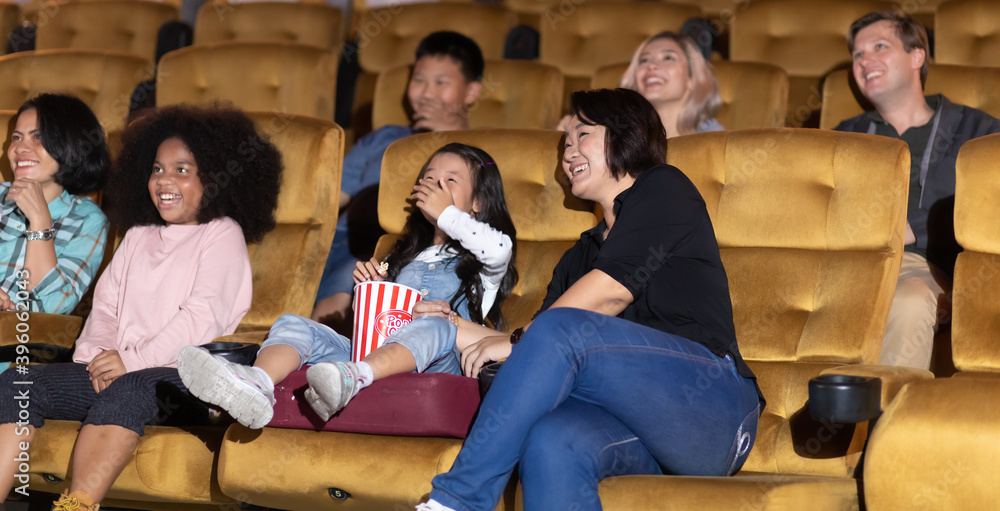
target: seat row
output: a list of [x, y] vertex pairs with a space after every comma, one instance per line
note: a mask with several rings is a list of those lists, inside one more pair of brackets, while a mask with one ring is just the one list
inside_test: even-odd
[[[222, 43], [184, 48], [164, 55], [157, 76], [157, 104], [203, 103], [215, 100], [229, 101], [247, 110], [283, 112], [329, 120], [333, 118], [336, 65], [330, 53], [318, 47], [289, 43]], [[130, 54], [111, 51], [79, 50], [39, 50], [0, 57], [0, 109], [15, 109], [27, 98], [42, 91], [62, 90], [77, 94], [93, 109], [113, 139], [124, 127], [135, 85], [152, 79], [155, 73], [146, 60]], [[487, 60], [481, 99], [470, 111], [471, 126], [544, 129], [554, 126], [561, 113], [565, 77], [553, 66], [528, 61]], [[713, 65], [723, 103], [716, 118], [728, 129], [781, 127], [785, 118], [788, 77], [781, 68], [765, 64], [716, 61]], [[970, 105], [1000, 118], [1000, 68], [992, 68], [930, 64], [926, 93], [943, 93], [958, 103]], [[819, 94], [788, 114], [802, 119], [818, 108], [821, 112], [820, 127], [828, 129], [861, 112], [865, 104], [849, 72], [840, 69], [827, 77]], [[405, 92], [411, 66], [403, 65], [380, 73], [376, 81], [374, 105], [370, 119], [373, 127], [409, 123]], [[592, 87], [615, 87], [628, 64], [622, 63], [599, 68], [588, 84]]]
[[[849, 61], [843, 39], [851, 22], [866, 13], [894, 6], [886, 0], [754, 0], [722, 9], [732, 14], [716, 19], [716, 27], [729, 39], [729, 56], [732, 61], [769, 63], [784, 68], [789, 77], [788, 126], [800, 126], [802, 121], [793, 113], [819, 96], [821, 77]], [[540, 23], [540, 62], [558, 67], [565, 75], [565, 92], [585, 88], [598, 68], [628, 60], [642, 39], [663, 30], [678, 29], [685, 20], [703, 15], [703, 6], [664, 2], [590, 2], [578, 4], [564, 0], [553, 7], [544, 2], [532, 3], [544, 13], [545, 22]], [[476, 39], [488, 60], [502, 58], [507, 31], [516, 23], [513, 12], [496, 4], [446, 2], [409, 4], [354, 12], [353, 18], [358, 45], [357, 58], [364, 72], [358, 80], [354, 110], [364, 109], [370, 102], [377, 73], [409, 63], [420, 39], [435, 30], [455, 30]], [[38, 26], [38, 49], [82, 47], [130, 51], [151, 59], [155, 54], [156, 31], [164, 22], [177, 19], [177, 8], [167, 4], [130, 0], [94, 0], [85, 2], [58, 3], [44, 24]], [[228, 40], [274, 40], [303, 42], [329, 48], [338, 56], [344, 31], [342, 14], [334, 8], [310, 3], [260, 3], [234, 4], [209, 2], [202, 7], [195, 27], [194, 44]], [[935, 28], [938, 63], [981, 66], [1000, 66], [1000, 5], [990, 0], [949, 0], [936, 7]], [[899, 7], [906, 11], [914, 10], [903, 1]], [[919, 7], [928, 8], [929, 2], [919, 2]], [[5, 24], [0, 14], [0, 29]]]
[[[866, 462], [864, 494], [870, 510], [916, 508], [897, 482], [901, 471], [923, 482], [941, 472], [916, 461], [900, 467], [892, 459], [926, 457], [932, 443], [943, 437], [951, 451], [935, 450], [934, 460], [954, 473], [936, 496], [935, 510], [983, 508], [994, 502], [990, 463], [998, 449], [984, 438], [1000, 424], [1000, 418], [984, 399], [1000, 400], [1000, 378], [932, 380], [929, 372], [876, 366], [901, 256], [909, 165], [904, 142], [870, 135], [786, 128], [721, 132], [672, 139], [667, 160], [684, 171], [701, 191], [712, 219], [729, 279], [736, 327], [742, 353], [757, 376], [768, 403], [758, 427], [755, 447], [742, 471], [733, 478], [623, 477], [605, 480], [600, 491], [606, 509], [857, 509], [857, 473], [867, 434], [864, 425], [827, 425], [809, 419], [806, 382], [820, 374], [833, 372], [879, 376], [883, 379], [882, 404], [889, 410], [876, 429]], [[254, 432], [235, 424], [227, 429], [148, 427], [130, 464], [112, 489], [105, 504], [144, 509], [196, 509], [238, 501], [282, 509], [305, 510], [350, 506], [357, 509], [396, 509], [414, 505], [427, 495], [433, 475], [448, 470], [463, 440], [269, 428]], [[525, 324], [540, 302], [555, 262], [581, 231], [597, 222], [591, 209], [570, 197], [561, 171], [561, 132], [526, 130], [475, 130], [414, 135], [391, 145], [383, 161], [384, 184], [379, 195], [380, 223], [391, 234], [403, 229], [402, 203], [422, 161], [440, 145], [453, 141], [476, 145], [493, 155], [504, 177], [509, 207], [518, 232], [518, 271], [523, 277], [504, 306], [509, 325]], [[340, 129], [327, 121], [262, 112], [253, 116], [281, 150], [287, 166], [278, 211], [279, 227], [251, 249], [255, 290], [253, 307], [233, 339], [258, 342], [278, 312], [307, 313], [336, 218], [337, 181], [343, 148]], [[969, 142], [960, 155], [956, 223], [958, 239], [966, 248], [955, 273], [955, 360], [961, 371], [1000, 372], [1000, 358], [991, 344], [1000, 325], [1000, 310], [994, 285], [1000, 244], [994, 197], [1000, 185], [992, 170], [1000, 153], [1000, 135]], [[38, 432], [32, 454], [31, 490], [58, 492], [68, 486], [71, 451], [79, 423], [51, 421]], [[14, 323], [0, 313], [0, 337], [8, 339]], [[984, 442], [967, 443], [962, 435], [970, 426]], [[33, 314], [32, 332], [49, 318]], [[887, 201], [884, 190], [898, 192]], [[518, 508], [514, 498], [503, 505]]]

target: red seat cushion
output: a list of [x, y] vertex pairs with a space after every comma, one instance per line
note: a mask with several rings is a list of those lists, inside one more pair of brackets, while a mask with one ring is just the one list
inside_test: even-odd
[[302, 397], [307, 386], [306, 367], [292, 373], [275, 388], [274, 416], [268, 427], [295, 429], [304, 429], [403, 436], [427, 436], [465, 438], [470, 428], [480, 402], [477, 379], [462, 376], [436, 373], [409, 373], [395, 375], [378, 380], [358, 393], [341, 412], [324, 424]]

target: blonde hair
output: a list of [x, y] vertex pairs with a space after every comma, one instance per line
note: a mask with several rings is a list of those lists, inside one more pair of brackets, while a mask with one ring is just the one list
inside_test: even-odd
[[708, 120], [712, 119], [721, 105], [721, 101], [716, 80], [712, 71], [711, 63], [704, 58], [699, 48], [690, 37], [669, 31], [665, 31], [650, 37], [641, 43], [635, 52], [620, 82], [621, 87], [638, 91], [636, 77], [640, 56], [648, 44], [656, 40], [667, 39], [674, 41], [683, 51], [688, 62], [688, 73], [692, 83], [691, 94], [677, 121], [677, 127], [680, 134], [688, 134], [695, 133], [699, 125]]

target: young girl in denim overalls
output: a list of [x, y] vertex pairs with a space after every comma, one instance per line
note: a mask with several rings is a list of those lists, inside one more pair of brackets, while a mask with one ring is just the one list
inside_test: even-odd
[[183, 350], [179, 357], [179, 371], [186, 386], [196, 397], [225, 409], [242, 424], [253, 429], [264, 427], [273, 417], [273, 387], [304, 364], [310, 364], [306, 400], [325, 421], [345, 406], [350, 399], [375, 379], [408, 371], [462, 374], [461, 354], [485, 336], [497, 332], [482, 325], [487, 319], [495, 328], [502, 328], [499, 308], [517, 281], [517, 275], [513, 265], [515, 229], [507, 209], [499, 170], [490, 155], [475, 147], [454, 143], [437, 150], [423, 166], [412, 194], [416, 207], [408, 218], [405, 232], [385, 261], [359, 262], [353, 276], [356, 283], [372, 280], [388, 280], [419, 290], [422, 296], [414, 312], [414, 320], [388, 337], [382, 346], [357, 363], [351, 362], [351, 340], [324, 325], [298, 315], [284, 314], [273, 325], [252, 367], [235, 364], [195, 347]]

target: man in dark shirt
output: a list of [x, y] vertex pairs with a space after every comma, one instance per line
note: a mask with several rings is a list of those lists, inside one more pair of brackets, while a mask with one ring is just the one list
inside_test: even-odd
[[847, 42], [852, 55], [854, 76], [860, 90], [877, 109], [839, 123], [835, 130], [876, 134], [900, 139], [908, 143], [911, 155], [911, 169], [907, 211], [906, 244], [900, 274], [889, 317], [880, 360], [880, 364], [929, 368], [935, 330], [937, 326], [937, 303], [944, 290], [939, 281], [946, 280], [932, 262], [928, 262], [928, 246], [955, 244], [953, 234], [948, 234], [948, 240], [932, 239], [935, 229], [927, 229], [932, 208], [950, 213], [952, 209], [943, 206], [954, 197], [955, 189], [955, 163], [961, 145], [968, 140], [1000, 131], [1000, 121], [980, 110], [952, 103], [941, 94], [924, 97], [923, 86], [927, 72], [928, 42], [925, 29], [909, 17], [886, 11], [865, 15], [851, 25]]

